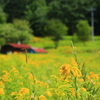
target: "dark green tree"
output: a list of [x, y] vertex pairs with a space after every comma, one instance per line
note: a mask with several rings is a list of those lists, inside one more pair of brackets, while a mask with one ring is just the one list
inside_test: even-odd
[[90, 16], [86, 16], [90, 13], [90, 8], [96, 6], [97, 3], [93, 0], [87, 0], [89, 1], [85, 0], [52, 0], [54, 1], [50, 2], [49, 7], [50, 9], [48, 15], [49, 19], [55, 18], [60, 19], [63, 23], [69, 27], [69, 31], [71, 35], [72, 34], [75, 32], [75, 27], [78, 21], [82, 19], [86, 19], [89, 18], [90, 20]]
[[97, 4], [98, 5], [94, 8], [96, 9], [94, 12], [94, 31], [95, 35], [100, 35], [99, 31], [100, 33], [100, 10], [99, 12], [100, 8], [100, 0], [95, 0], [98, 1]]
[[26, 19], [30, 21], [31, 27], [34, 31], [34, 35], [39, 36], [43, 36], [44, 35], [43, 30], [45, 24], [47, 19], [46, 16], [47, 16], [48, 6], [47, 8], [45, 0], [35, 0], [29, 5], [27, 5], [27, 9], [25, 13], [26, 17]]
[[0, 23], [6, 23], [7, 18], [7, 14], [4, 12], [2, 7], [0, 7]]
[[55, 19], [53, 19], [48, 21], [47, 22], [47, 23], [44, 29], [47, 35], [50, 36], [51, 36], [51, 37], [54, 42], [55, 46], [56, 49], [58, 46], [58, 44], [61, 39], [63, 39], [63, 35], [64, 37], [67, 33], [68, 28], [59, 20]]
[[99, 21], [100, 23], [99, 17], [100, 15], [99, 10], [100, 4], [100, 0], [67, 0], [19, 0], [21, 1], [15, 0], [0, 0], [0, 9], [3, 9], [1, 10], [0, 11], [0, 21], [3, 22], [1, 21], [5, 22], [7, 17], [7, 22], [12, 22], [14, 18], [21, 19], [25, 19], [29, 21], [31, 25], [31, 27], [34, 31], [34, 35], [39, 36], [45, 36], [44, 31], [45, 30], [43, 30], [46, 23], [46, 20], [54, 19], [58, 19], [62, 21], [65, 25], [69, 27], [69, 33], [70, 35], [74, 33], [76, 24], [79, 20], [84, 19], [89, 21], [89, 23], [91, 22], [91, 18], [90, 9], [92, 7], [96, 8], [96, 11], [94, 12], [95, 30], [96, 34], [99, 34]]
[[[4, 10], [8, 15], [7, 21], [10, 22], [14, 21], [12, 20], [16, 18], [19, 19], [23, 19], [25, 14], [24, 13], [26, 9], [26, 5], [28, 4], [28, 0], [7, 0], [8, 1], [5, 5], [4, 8]], [[6, 0], [2, 0], [2, 1], [6, 1]], [[30, 1], [32, 0], [29, 0]]]

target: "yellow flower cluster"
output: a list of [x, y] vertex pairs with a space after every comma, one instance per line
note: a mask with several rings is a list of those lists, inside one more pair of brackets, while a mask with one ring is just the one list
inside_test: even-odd
[[95, 72], [90, 72], [90, 75], [89, 75], [91, 79], [98, 80], [99, 79], [99, 75], [94, 73]]
[[73, 57], [71, 59], [71, 65], [75, 67], [79, 66], [78, 65]]
[[76, 67], [72, 67], [71, 71], [72, 73], [75, 77], [79, 77], [82, 76], [81, 71]]
[[[18, 91], [20, 92], [13, 92], [10, 94], [13, 98], [14, 95], [14, 99], [19, 100], [23, 100], [26, 95], [29, 97], [27, 98], [31, 98], [31, 96], [29, 96], [29, 93], [31, 91], [27, 88], [22, 88]], [[26, 99], [25, 98], [25, 100], [26, 100]]]
[[17, 95], [17, 92], [13, 92], [9, 95], [13, 95], [11, 96], [16, 95]]
[[4, 87], [5, 85], [3, 81], [0, 81], [0, 87]]
[[0, 88], [0, 96], [5, 94], [4, 90], [2, 89], [4, 88]]
[[79, 90], [83, 91], [87, 91], [86, 88], [83, 87]]
[[44, 92], [50, 97], [52, 97], [52, 93], [49, 91]]
[[28, 78], [31, 80], [35, 79], [34, 78], [34, 76], [30, 73], [28, 73]]
[[29, 94], [29, 89], [27, 88], [21, 88], [21, 90], [19, 92], [20, 95], [24, 95]]
[[1, 71], [5, 74], [2, 75], [2, 77], [0, 77], [0, 80], [1, 78], [3, 82], [5, 82], [9, 81], [8, 77], [9, 73], [6, 71]]
[[93, 73], [95, 72], [90, 72], [89, 75], [86, 75], [86, 79], [92, 81], [94, 83], [100, 79], [98, 74]]
[[19, 73], [17, 69], [13, 66], [10, 67], [12, 67], [11, 72], [12, 73], [13, 71], [14, 75], [15, 76], [19, 74]]
[[69, 91], [70, 91], [72, 96], [75, 96], [76, 92], [74, 88], [70, 88]]
[[[70, 88], [69, 91], [70, 91], [72, 96], [75, 97], [76, 93], [76, 92], [75, 88]], [[77, 93], [78, 97], [80, 96], [80, 93]]]
[[68, 63], [67, 65], [62, 65], [60, 68], [61, 75], [65, 76], [64, 77], [64, 79], [66, 79], [70, 78], [70, 71], [71, 67]]
[[72, 65], [66, 64], [68, 65], [62, 65], [60, 68], [61, 75], [65, 76], [64, 79], [67, 79], [71, 77], [71, 73], [74, 77], [78, 77], [82, 76], [81, 71], [76, 67], [70, 66]]
[[44, 95], [40, 95], [39, 98], [39, 100], [47, 100], [45, 96]]
[[[72, 58], [72, 60], [71, 64], [67, 64], [62, 65], [59, 70], [60, 70], [60, 73], [61, 77], [59, 77], [59, 73], [57, 70], [60, 65], [65, 62], [66, 63], [66, 57], [59, 62], [57, 62], [55, 65], [56, 60], [58, 61], [58, 58], [59, 57], [54, 54], [53, 55], [54, 57], [57, 60], [52, 59], [49, 59], [45, 60], [44, 57], [51, 58], [53, 57], [50, 55], [45, 55], [39, 54], [38, 56], [36, 55], [30, 55], [29, 53], [29, 59], [27, 65], [25, 62], [24, 55], [18, 54], [20, 55], [15, 55], [11, 54], [13, 55], [1, 55], [2, 59], [6, 59], [3, 61], [9, 61], [6, 63], [9, 63], [12, 58], [14, 58], [15, 62], [13, 62], [12, 61], [12, 65], [10, 64], [4, 64], [8, 67], [6, 68], [2, 68], [7, 70], [8, 71], [2, 71], [2, 69], [0, 70], [3, 72], [2, 75], [0, 78], [0, 96], [4, 97], [5, 95], [4, 100], [8, 94], [6, 95], [6, 91], [10, 94], [9, 97], [12, 100], [32, 100], [30, 99], [39, 100], [52, 100], [56, 98], [58, 100], [64, 100], [68, 97], [69, 98], [74, 98], [77, 100], [80, 100], [80, 98], [84, 99], [84, 94], [86, 94], [86, 97], [89, 93], [88, 84], [92, 80], [94, 84], [92, 84], [96, 87], [100, 86], [99, 75], [92, 72], [91, 72], [86, 76], [86, 80], [83, 75], [82, 77], [81, 71], [78, 69], [78, 65], [74, 58]], [[10, 89], [11, 87], [10, 91], [6, 89], [6, 84]], [[16, 63], [18, 59], [19, 63], [18, 66]], [[70, 59], [67, 59], [67, 61], [71, 62], [70, 61]], [[79, 99], [76, 99], [76, 97], [77, 95]], [[85, 89], [84, 86], [87, 85], [87, 86]], [[37, 57], [37, 59], [33, 59], [36, 57]], [[34, 90], [35, 88], [35, 92], [33, 92]], [[48, 73], [49, 71], [50, 73], [50, 74]], [[51, 50], [50, 52], [52, 52]], [[1, 63], [1, 59], [0, 61]], [[61, 61], [63, 60], [63, 62]], [[14, 57], [15, 56], [17, 57]], [[38, 80], [39, 79], [41, 80]], [[92, 96], [92, 93], [91, 94]]]
[[78, 81], [79, 82], [84, 82], [84, 79], [83, 78], [79, 78]]

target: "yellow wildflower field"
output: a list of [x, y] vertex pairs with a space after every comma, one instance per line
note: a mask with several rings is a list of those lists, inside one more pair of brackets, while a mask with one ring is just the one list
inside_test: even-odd
[[[26, 63], [26, 59], [25, 54], [14, 54], [0, 55], [0, 100], [47, 100], [94, 100], [98, 100], [100, 99], [99, 97], [100, 89], [99, 91], [100, 85], [100, 75], [97, 71], [97, 74], [94, 66], [99, 69], [99, 63], [91, 62], [93, 57], [94, 58], [98, 60], [96, 61], [99, 61], [100, 56], [99, 54], [89, 58], [86, 60], [87, 59], [82, 57], [84, 56], [80, 56], [80, 60], [84, 60], [81, 62], [73, 56], [69, 56], [59, 54], [59, 55], [54, 52], [55, 51], [54, 49], [49, 52], [50, 53], [42, 54], [28, 54], [28, 63]], [[84, 62], [86, 62], [86, 66], [85, 64]], [[88, 65], [88, 69], [87, 67]]]
[[[17, 53], [12, 54], [8, 54], [6, 55], [0, 54], [0, 100], [99, 100], [100, 98], [100, 62], [100, 52], [99, 47], [95, 46], [95, 44], [94, 43], [93, 47], [89, 44], [83, 47], [84, 43], [83, 45], [77, 44], [77, 50], [77, 54], [74, 50], [76, 47], [74, 47], [74, 49], [71, 47], [69, 42], [67, 42], [61, 41], [57, 50], [53, 48], [47, 49], [49, 53], [42, 54], [38, 53], [37, 55], [36, 53], [30, 54], [28, 52], [28, 60], [26, 64], [26, 57], [24, 53], [16, 54]], [[33, 42], [35, 43], [34, 46], [38, 44], [39, 44], [38, 47], [42, 47], [43, 45], [41, 45], [43, 42], [44, 46], [44, 47], [49, 45], [48, 44], [52, 45], [54, 44], [50, 41], [44, 42], [44, 40], [36, 37]], [[47, 39], [49, 38], [45, 39], [45, 40], [49, 40]]]

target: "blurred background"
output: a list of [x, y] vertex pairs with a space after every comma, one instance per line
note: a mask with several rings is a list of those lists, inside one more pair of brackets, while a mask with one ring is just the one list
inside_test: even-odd
[[67, 35], [73, 36], [73, 40], [77, 40], [86, 41], [90, 39], [92, 34], [92, 41], [94, 41], [93, 37], [94, 35], [96, 36], [100, 35], [100, 23], [99, 25], [100, 21], [100, 0], [75, 0], [23, 0], [17, 1], [19, 0], [0, 0], [0, 45], [3, 45], [10, 42], [16, 43], [19, 41], [22, 43], [29, 43], [32, 36], [42, 37], [49, 36], [47, 37], [52, 37], [52, 39], [55, 43], [56, 47], [57, 46], [57, 42], [61, 39], [62, 39], [62, 36]]

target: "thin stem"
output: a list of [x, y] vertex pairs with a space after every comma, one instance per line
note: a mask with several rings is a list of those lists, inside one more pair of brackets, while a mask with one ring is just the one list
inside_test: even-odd
[[25, 49], [26, 59], [26, 63], [28, 63], [28, 60], [27, 49]]
[[76, 93], [76, 100], [78, 100], [78, 92], [77, 81], [77, 77], [75, 77], [75, 81], [74, 81]]
[[[76, 49], [72, 41], [71, 42], [73, 50], [73, 53], [76, 61], [78, 65], [78, 68], [80, 65], [77, 55], [76, 50]], [[79, 68], [79, 69], [80, 69], [81, 68]]]

